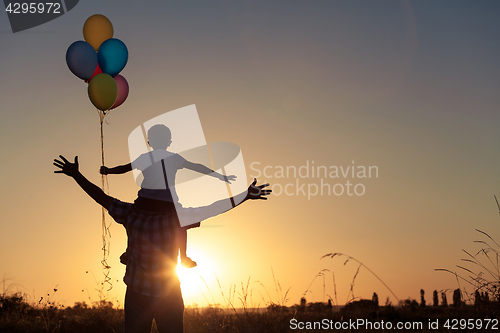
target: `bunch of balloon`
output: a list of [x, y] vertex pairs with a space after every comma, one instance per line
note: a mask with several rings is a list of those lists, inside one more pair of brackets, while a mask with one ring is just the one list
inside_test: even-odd
[[[66, 53], [66, 61], [71, 72], [88, 84], [88, 95], [91, 102], [96, 108], [100, 119], [101, 145], [101, 161], [104, 166], [104, 147], [103, 124], [106, 115], [109, 111], [118, 107], [124, 103], [129, 93], [129, 86], [127, 81], [120, 73], [128, 62], [128, 49], [122, 41], [113, 37], [114, 32], [112, 24], [108, 18], [100, 14], [96, 14], [89, 17], [83, 25], [83, 34], [85, 41], [77, 41], [70, 45]], [[109, 228], [105, 221], [105, 211], [103, 207], [102, 212], [102, 223], [103, 257], [102, 264], [104, 269], [105, 281], [112, 287], [109, 271], [110, 267], [107, 263], [107, 258], [109, 254]], [[104, 191], [107, 177], [102, 174], [102, 187]]]
[[81, 79], [88, 83], [88, 96], [93, 105], [100, 111], [105, 114], [110, 110], [114, 109], [121, 105], [128, 98], [129, 87], [125, 78], [119, 74], [125, 66], [128, 60], [128, 49], [122, 41], [113, 37], [113, 27], [109, 19], [102, 15], [97, 14], [88, 18], [85, 23], [83, 29], [83, 34], [85, 41], [77, 41], [70, 45], [66, 53], [66, 58], [67, 64], [72, 73]]

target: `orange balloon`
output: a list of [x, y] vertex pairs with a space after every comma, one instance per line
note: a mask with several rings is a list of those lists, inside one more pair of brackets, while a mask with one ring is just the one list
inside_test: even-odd
[[97, 51], [99, 47], [104, 41], [113, 37], [114, 32], [113, 27], [109, 19], [103, 15], [100, 14], [96, 14], [89, 17], [84, 24], [83, 29], [83, 35], [86, 42], [92, 45], [95, 50]]

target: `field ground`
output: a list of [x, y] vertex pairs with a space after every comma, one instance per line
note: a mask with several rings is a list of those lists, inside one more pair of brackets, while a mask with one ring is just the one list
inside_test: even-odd
[[[201, 308], [185, 308], [185, 333], [225, 332], [232, 333], [321, 332], [339, 330], [346, 332], [433, 332], [466, 331], [473, 332], [495, 332], [500, 330], [498, 319], [500, 315], [500, 305], [496, 303], [483, 304], [479, 306], [465, 305], [458, 307], [449, 306], [445, 307], [421, 306], [415, 302], [396, 307], [390, 306], [377, 306], [367, 301], [351, 303], [348, 307], [336, 308], [320, 303], [311, 303], [306, 305], [288, 307], [272, 305], [264, 309], [223, 309], [215, 307]], [[103, 332], [124, 332], [124, 310], [115, 308], [108, 302], [96, 303], [92, 306], [82, 303], [77, 303], [72, 307], [61, 307], [46, 305], [29, 305], [20, 294], [0, 297], [0, 333], [44, 333], [49, 332], [58, 333], [69, 332], [73, 333], [86, 332], [98, 333]], [[151, 332], [156, 332], [154, 325]]]

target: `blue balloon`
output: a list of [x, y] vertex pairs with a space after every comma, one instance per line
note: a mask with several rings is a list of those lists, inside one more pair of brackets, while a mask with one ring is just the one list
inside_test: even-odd
[[96, 69], [98, 61], [97, 54], [92, 46], [88, 43], [84, 41], [77, 41], [72, 44], [69, 47], [66, 54], [66, 61], [69, 68], [73, 74], [80, 78], [84, 80], [88, 80], [94, 73]]
[[113, 77], [120, 73], [125, 66], [128, 60], [128, 50], [124, 43], [120, 40], [115, 38], [110, 38], [102, 43], [99, 48], [97, 53], [99, 66], [103, 72]]

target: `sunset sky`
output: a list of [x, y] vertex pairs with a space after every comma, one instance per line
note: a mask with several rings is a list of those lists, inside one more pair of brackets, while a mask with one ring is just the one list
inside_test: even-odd
[[[82, 29], [86, 18], [97, 13], [107, 16], [114, 26], [114, 35], [127, 45], [130, 59], [121, 74], [129, 81], [130, 95], [123, 105], [110, 113], [104, 126], [106, 165], [113, 166], [129, 162], [127, 137], [139, 124], [168, 111], [195, 103], [207, 141], [226, 141], [240, 145], [248, 178], [271, 183], [275, 193], [266, 201], [253, 201], [203, 223], [202, 227], [188, 232], [188, 254], [200, 264], [182, 279], [185, 305], [224, 304], [218, 281], [226, 298], [234, 284], [238, 293], [250, 278], [253, 306], [279, 301], [272, 273], [284, 291], [290, 288], [288, 306], [298, 302], [317, 274], [325, 268], [326, 296], [323, 291], [323, 277], [317, 277], [306, 294], [308, 301], [335, 299], [331, 271], [335, 276], [338, 303], [345, 303], [358, 266], [353, 260], [344, 265], [345, 258], [319, 259], [325, 254], [339, 252], [355, 257], [379, 276], [400, 299], [417, 298], [423, 288], [430, 303], [432, 291], [457, 288], [456, 278], [435, 268], [457, 269], [465, 250], [475, 254], [481, 246], [473, 241], [485, 238], [474, 229], [484, 230], [498, 241], [500, 237], [499, 213], [493, 195], [499, 194], [500, 136], [500, 2], [487, 1], [192, 1], [134, 2], [85, 0], [60, 18], [23, 32], [12, 33], [6, 13], [0, 13], [0, 127], [2, 162], [0, 166], [0, 276], [10, 290], [26, 293], [33, 302], [49, 292], [53, 301], [70, 305], [78, 301], [98, 301], [94, 277], [101, 282], [101, 209], [70, 178], [53, 173], [52, 160], [61, 154], [69, 158], [79, 155], [81, 172], [99, 185], [100, 149], [99, 118], [87, 95], [87, 85], [71, 73], [65, 62], [66, 49], [76, 40], [83, 40]], [[125, 268], [117, 259], [127, 246], [124, 227], [112, 222], [109, 265], [114, 283], [107, 297], [123, 305]], [[376, 291], [383, 305], [388, 295], [394, 304], [397, 300], [368, 270], [361, 268], [353, 286], [355, 297], [369, 298]], [[331, 170], [364, 167], [379, 171], [367, 179], [340, 172], [337, 178], [275, 173], [315, 165]], [[132, 203], [138, 189], [131, 174], [108, 176], [110, 195]], [[325, 183], [345, 193], [306, 195]], [[348, 195], [346, 183], [357, 185], [358, 194]]]

